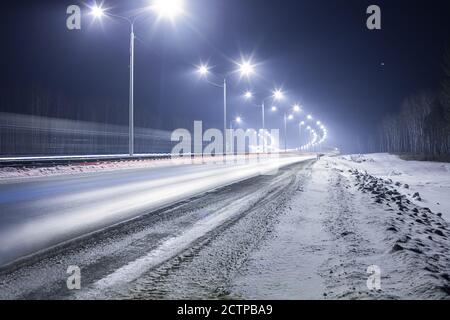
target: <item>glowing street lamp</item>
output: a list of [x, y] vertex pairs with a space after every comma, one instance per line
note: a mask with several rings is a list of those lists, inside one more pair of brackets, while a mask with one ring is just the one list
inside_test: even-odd
[[[109, 13], [99, 5], [95, 4], [91, 8], [91, 14], [95, 19], [99, 19], [105, 16], [121, 20], [129, 24], [130, 30], [130, 56], [129, 93], [129, 155], [130, 157], [134, 155], [134, 58], [135, 38], [134, 27], [137, 21], [144, 16], [144, 12], [131, 17], [123, 16]], [[150, 8], [154, 10], [161, 18], [167, 18], [172, 19], [183, 12], [183, 0], [155, 0], [153, 4]], [[203, 69], [201, 71], [207, 73], [207, 70]]]
[[[230, 73], [224, 75], [218, 74], [212, 74], [217, 77], [223, 78], [223, 83], [217, 83], [208, 79], [206, 79], [206, 82], [215, 87], [222, 88], [223, 90], [223, 124], [224, 132], [223, 136], [224, 142], [224, 146], [225, 146], [223, 155], [225, 156], [227, 151], [226, 149], [227, 143], [226, 136], [227, 136], [226, 132], [227, 128], [227, 79]], [[243, 61], [237, 64], [238, 66], [237, 72], [240, 72], [241, 76], [250, 76], [255, 71], [253, 66], [250, 61]], [[210, 68], [206, 65], [201, 64], [198, 68], [198, 73], [206, 78], [206, 76], [211, 73]], [[248, 90], [244, 95], [248, 99], [254, 95]], [[160, 0], [165, 1], [167, 0]]]
[[233, 122], [239, 125], [240, 124], [243, 122], [242, 118], [239, 116], [236, 117], [232, 120], [230, 122], [230, 129], [233, 129]]
[[307, 115], [307, 119], [310, 120], [314, 119], [313, 118], [312, 115], [308, 114], [310, 115]]
[[273, 96], [275, 100], [280, 100], [284, 98], [284, 93], [279, 89], [278, 89], [273, 92]]
[[153, 5], [151, 6], [154, 11], [161, 17], [168, 18], [172, 20], [177, 16], [182, 14], [184, 12], [183, 7], [183, 0], [155, 0]]
[[296, 112], [300, 112], [301, 110], [300, 106], [297, 104], [296, 103], [293, 107], [293, 111]]
[[94, 18], [98, 19], [104, 16], [105, 11], [104, 10], [102, 7], [96, 4], [91, 8], [91, 14]]
[[250, 61], [242, 61], [242, 62], [238, 64], [238, 71], [240, 72], [241, 76], [247, 76], [247, 77], [251, 75], [255, 72], [255, 68], [254, 67], [251, 63]]
[[[261, 107], [262, 125], [262, 131], [265, 132], [265, 104], [267, 99], [271, 98], [274, 100], [280, 100], [283, 98], [283, 94], [281, 90], [278, 89], [273, 91], [271, 96], [266, 97], [262, 99], [262, 101], [260, 105], [254, 104], [258, 107]], [[253, 98], [253, 93], [249, 90], [245, 92], [244, 96], [247, 100]], [[246, 68], [242, 67], [246, 64], [243, 63], [239, 66], [241, 66], [241, 74], [244, 74]], [[277, 108], [274, 106], [272, 106], [271, 109], [272, 112], [276, 112]], [[265, 144], [263, 144], [263, 151], [265, 151]], [[251, 66], [250, 64], [247, 65]]]
[[253, 93], [250, 91], [246, 91], [244, 95], [245, 98], [248, 99], [252, 98], [253, 97]]
[[208, 74], [209, 70], [208, 66], [206, 65], [202, 65], [198, 67], [198, 73], [203, 76], [206, 76]]

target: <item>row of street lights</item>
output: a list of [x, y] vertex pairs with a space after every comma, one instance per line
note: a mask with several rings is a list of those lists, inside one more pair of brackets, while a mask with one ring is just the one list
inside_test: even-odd
[[[224, 88], [224, 132], [226, 132], [227, 106], [227, 90], [226, 92], [227, 77], [222, 75], [215, 74], [211, 72], [211, 68], [205, 64], [201, 64], [198, 68], [198, 73], [204, 78], [206, 82], [216, 87]], [[256, 107], [261, 108], [261, 115], [262, 131], [265, 132], [265, 126], [266, 104], [267, 100], [272, 99], [273, 102], [283, 100], [285, 97], [281, 89], [275, 89], [271, 95], [260, 98], [261, 104], [255, 104]], [[288, 120], [294, 120], [294, 113], [300, 113], [302, 110], [299, 104], [295, 104], [289, 109], [284, 111], [283, 117], [284, 123], [284, 148], [287, 152], [287, 124]], [[248, 77], [255, 73], [255, 68], [251, 61], [243, 61], [237, 65], [239, 66], [236, 71], [242, 75]], [[207, 77], [210, 75], [223, 78], [224, 80], [222, 85], [212, 81]], [[248, 100], [252, 99], [255, 95], [252, 91], [248, 90], [244, 93], [244, 98]], [[233, 121], [239, 124], [242, 122], [242, 118], [238, 117]], [[278, 108], [275, 106], [271, 106], [271, 112], [277, 112]], [[313, 119], [312, 115], [307, 115], [307, 120], [311, 120]], [[264, 139], [263, 146], [263, 152], [265, 152], [266, 147]], [[226, 145], [226, 137], [224, 134], [224, 145]], [[230, 128], [232, 128], [233, 119], [230, 123]], [[300, 122], [304, 124], [304, 121]]]
[[[131, 18], [110, 13], [100, 5], [95, 3], [91, 8], [91, 15], [96, 19], [100, 19], [105, 16], [126, 22], [130, 28], [130, 52], [129, 97], [129, 155], [134, 156], [134, 70], [135, 40], [136, 36], [134, 31], [136, 23], [147, 16], [148, 11], [152, 11], [156, 13], [159, 18], [173, 19], [184, 12], [183, 5], [183, 0], [154, 0], [148, 8]], [[223, 90], [223, 118], [224, 140], [224, 146], [226, 146], [227, 118], [227, 84], [229, 76], [237, 71], [243, 77], [249, 77], [255, 73], [255, 67], [252, 62], [244, 60], [237, 64], [237, 70], [226, 74], [216, 74], [211, 72], [209, 65], [203, 64], [198, 67], [198, 73], [204, 78], [206, 82], [213, 86]], [[266, 103], [270, 98], [274, 102], [284, 100], [284, 93], [279, 89], [275, 89], [271, 95], [260, 98], [261, 103], [255, 106], [261, 107], [262, 127], [262, 132], [265, 133], [265, 125]], [[296, 104], [284, 112], [284, 142], [285, 152], [287, 149], [287, 122], [294, 119], [294, 114], [301, 112], [300, 104]], [[322, 124], [317, 123], [323, 131], [322, 139], [318, 142], [322, 143], [326, 138], [326, 129]], [[245, 92], [244, 97], [248, 100], [253, 99], [254, 95], [250, 90]], [[210, 79], [209, 75], [213, 75], [217, 79], [221, 79], [220, 83]], [[271, 105], [271, 112], [278, 112], [278, 107]], [[242, 118], [238, 117], [233, 120], [238, 124], [242, 122]], [[307, 115], [307, 120], [313, 120], [312, 115]], [[299, 125], [301, 134], [301, 127], [305, 124], [303, 120]], [[265, 152], [265, 139], [263, 145], [263, 152]], [[232, 127], [233, 121], [230, 121], [230, 128]], [[316, 144], [315, 140], [309, 144]], [[226, 153], [226, 148], [224, 148], [224, 156]]]

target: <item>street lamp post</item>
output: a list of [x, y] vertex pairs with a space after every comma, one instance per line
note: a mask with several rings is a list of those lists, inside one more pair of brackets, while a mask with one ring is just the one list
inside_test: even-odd
[[288, 115], [286, 111], [284, 114], [284, 148], [286, 153], [287, 151], [287, 121], [290, 120], [291, 120], [295, 117], [291, 114]]
[[287, 115], [285, 111], [284, 116], [284, 149], [286, 153], [287, 150]]
[[[129, 155], [130, 157], [134, 156], [134, 73], [135, 51], [135, 38], [134, 27], [137, 21], [145, 15], [143, 13], [139, 14], [132, 18], [115, 14], [107, 13], [105, 9], [96, 4], [91, 7], [91, 13], [94, 17], [96, 19], [106, 16], [124, 21], [128, 23], [130, 27], [130, 52], [129, 96]], [[182, 0], [159, 0], [150, 8], [158, 12], [161, 17], [167, 17], [171, 18], [183, 12], [182, 7]]]
[[[262, 101], [260, 105], [256, 105], [257, 107], [261, 107], [262, 127], [262, 131], [264, 137], [266, 131], [265, 128], [265, 106], [266, 102], [269, 98], [273, 98], [273, 100], [280, 100], [284, 98], [284, 93], [280, 90], [275, 90], [272, 95], [266, 97], [262, 99]], [[247, 91], [244, 95], [246, 99], [249, 99], [253, 97], [253, 93], [251, 91]], [[265, 148], [266, 142], [263, 138], [263, 153], [265, 153]], [[276, 108], [277, 107], [272, 107], [272, 111], [277, 111], [276, 110]]]
[[226, 155], [227, 151], [227, 138], [226, 140], [227, 130], [226, 124], [227, 118], [227, 82], [226, 77], [224, 77], [223, 84], [223, 115], [224, 135], [224, 156]]
[[[223, 90], [223, 130], [224, 128], [223, 137], [223, 147], [224, 145], [223, 154], [225, 158], [227, 151], [227, 95], [227, 79], [229, 74], [223, 75], [216, 75], [223, 78], [223, 83], [219, 84], [209, 80], [206, 77], [206, 82], [215, 87], [222, 88]], [[239, 64], [239, 72], [243, 75], [248, 76], [254, 72], [254, 68], [252, 64], [248, 61], [244, 61]], [[210, 73], [210, 68], [206, 65], [202, 65], [197, 69], [200, 75], [205, 77]]]
[[304, 120], [303, 122], [302, 120], [299, 124], [299, 144], [300, 148], [299, 150], [301, 149], [302, 145], [302, 126], [306, 125], [305, 124]]
[[306, 146], [308, 151], [311, 151], [311, 147], [312, 135], [311, 129], [313, 129], [309, 126], [306, 127], [308, 128], [306, 128], [309, 133], [309, 137], [310, 141]]
[[134, 45], [135, 39], [134, 28], [134, 24], [132, 21], [131, 25], [130, 44], [130, 79], [129, 114], [129, 154], [131, 158], [134, 154]]
[[[227, 124], [227, 77], [223, 75], [223, 80], [222, 84], [216, 83], [207, 79], [206, 80], [209, 84], [215, 87], [223, 89], [223, 143], [223, 156], [225, 157], [227, 150], [227, 140], [226, 136]], [[205, 76], [206, 77], [208, 73], [210, 73], [209, 69], [206, 65], [202, 65], [198, 68], [198, 72], [199, 72], [201, 76]]]

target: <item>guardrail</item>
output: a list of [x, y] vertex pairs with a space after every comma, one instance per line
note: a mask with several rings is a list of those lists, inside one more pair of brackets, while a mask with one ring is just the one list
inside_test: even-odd
[[31, 166], [36, 167], [40, 166], [59, 165], [67, 165], [77, 163], [103, 162], [110, 161], [150, 160], [167, 159], [171, 157], [171, 154], [141, 154], [133, 156], [130, 156], [126, 154], [119, 154], [117, 155], [94, 155], [72, 156], [50, 156], [28, 157], [6, 157], [0, 158], [0, 167], [19, 167], [23, 166], [27, 167]]
[[[113, 161], [153, 160], [157, 160], [174, 158], [172, 154], [162, 153], [158, 153], [156, 154], [139, 154], [132, 156], [126, 154], [108, 155], [83, 155], [61, 156], [48, 156], [26, 157], [0, 157], [0, 167], [42, 167], [56, 165], [63, 165], [93, 163]], [[257, 153], [248, 153], [244, 154], [233, 154], [233, 156], [257, 157], [264, 156], [267, 154]], [[185, 154], [184, 157], [202, 157], [202, 154]], [[279, 154], [289, 155], [288, 154], [298, 155], [300, 152], [280, 152]], [[221, 161], [222, 155], [217, 155], [217, 160]], [[211, 158], [211, 156], [204, 155], [205, 158]], [[301, 154], [308, 154], [304, 152], [301, 152]], [[231, 157], [231, 154], [226, 155]]]

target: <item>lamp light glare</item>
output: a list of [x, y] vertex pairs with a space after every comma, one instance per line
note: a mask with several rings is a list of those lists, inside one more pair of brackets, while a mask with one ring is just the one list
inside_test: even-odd
[[251, 63], [250, 61], [243, 61], [243, 62], [239, 64], [239, 72], [240, 72], [242, 76], [249, 76], [254, 73], [254, 67]]
[[250, 91], [246, 91], [244, 95], [246, 99], [249, 99], [253, 97], [253, 93]]
[[275, 90], [273, 93], [273, 97], [277, 100], [281, 100], [283, 97], [284, 96], [282, 91], [278, 89], [279, 90]]
[[204, 76], [205, 75], [209, 72], [209, 69], [207, 65], [201, 65], [198, 69], [199, 74]]
[[179, 15], [183, 14], [183, 0], [155, 0], [152, 7], [158, 14], [160, 17], [172, 19]]
[[100, 18], [104, 16], [104, 9], [100, 6], [96, 4], [91, 8], [91, 14], [95, 19]]

